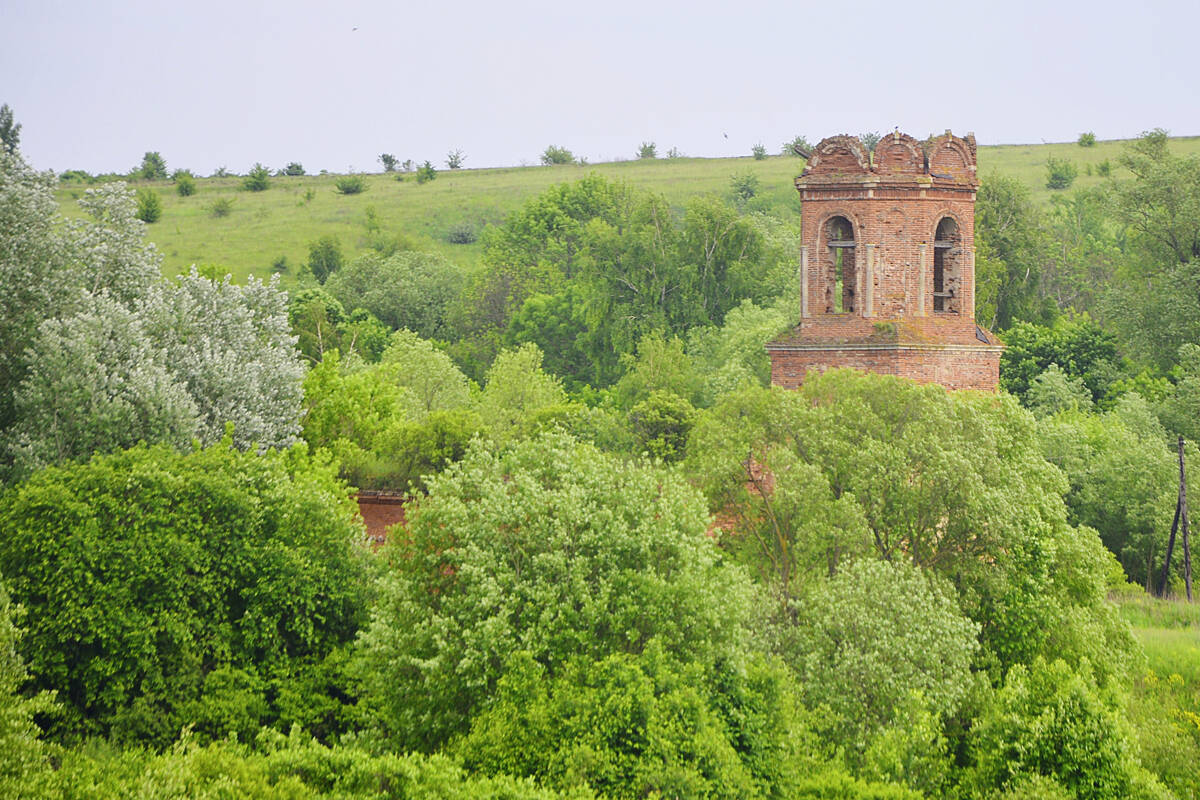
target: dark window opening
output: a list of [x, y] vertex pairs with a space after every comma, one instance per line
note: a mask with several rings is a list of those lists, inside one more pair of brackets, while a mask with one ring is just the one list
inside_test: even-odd
[[826, 313], [846, 313], [855, 311], [855, 295], [856, 273], [855, 244], [853, 226], [846, 218], [838, 216], [830, 219], [826, 224], [825, 238], [827, 246], [826, 281]]
[[938, 312], [950, 312], [955, 313], [959, 311], [960, 277], [959, 263], [961, 254], [958, 226], [953, 219], [946, 217], [939, 222], [935, 233], [933, 267], [933, 311]]

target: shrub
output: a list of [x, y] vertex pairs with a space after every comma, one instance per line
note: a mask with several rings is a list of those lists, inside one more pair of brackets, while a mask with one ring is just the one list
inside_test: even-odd
[[136, 217], [146, 223], [154, 223], [160, 219], [162, 212], [162, 203], [158, 194], [149, 188], [137, 190], [137, 204]]
[[230, 174], [228, 170], [225, 166], [218, 166], [213, 172], [210, 177], [217, 178], [222, 178], [229, 177]]
[[393, 154], [387, 153], [383, 153], [378, 158], [384, 168], [384, 172], [394, 172], [398, 163], [397, 159]]
[[752, 155], [755, 160], [763, 160], [767, 158], [767, 151], [765, 146], [761, 142], [756, 144], [752, 148]]
[[464, 221], [460, 221], [451, 227], [447, 234], [447, 242], [455, 244], [469, 244], [474, 243], [477, 239], [475, 227], [469, 223]]
[[461, 168], [463, 163], [465, 160], [465, 156], [462, 151], [457, 149], [448, 153], [446, 162], [449, 169], [454, 170]]
[[357, 175], [348, 175], [337, 178], [335, 182], [335, 188], [338, 193], [345, 195], [351, 195], [363, 192], [366, 188], [365, 182], [361, 176]]
[[407, 159], [401, 164], [401, 168], [403, 172], [412, 172], [414, 169], [414, 163], [411, 159]]
[[880, 140], [882, 135], [878, 132], [867, 132], [859, 135], [860, 140], [869, 153], [873, 153], [875, 148]]
[[308, 268], [319, 283], [325, 283], [329, 276], [341, 269], [343, 265], [343, 257], [338, 238], [329, 234], [309, 244], [309, 253]]
[[266, 190], [269, 186], [270, 170], [260, 163], [256, 163], [251, 169], [243, 180], [243, 187], [249, 191], [261, 191]]
[[562, 165], [575, 163], [575, 159], [571, 151], [564, 147], [553, 145], [549, 145], [541, 155], [541, 163], [544, 165]]
[[288, 272], [289, 267], [286, 255], [280, 255], [272, 262], [272, 271], [277, 272]]
[[638, 147], [637, 156], [640, 159], [653, 159], [657, 157], [657, 153], [656, 144], [653, 142], [644, 142]]
[[667, 159], [676, 159], [684, 157], [684, 154], [676, 147], [671, 147], [667, 153]]
[[1096, 164], [1096, 174], [1102, 177], [1107, 177], [1111, 175], [1112, 171], [1112, 165], [1110, 160], [1106, 159]]
[[416, 170], [416, 179], [418, 184], [423, 184], [436, 178], [436, 169], [432, 166], [431, 162], [427, 160]]
[[1089, 131], [1080, 134], [1077, 142], [1080, 147], [1091, 147], [1095, 145], [1096, 141], [1096, 137], [1094, 133]]
[[297, 162], [289, 162], [283, 171], [283, 174], [287, 176], [302, 176], [306, 174], [305, 170], [301, 163]]
[[231, 212], [235, 201], [231, 198], [223, 197], [213, 201], [209, 208], [212, 216], [219, 218], [228, 216]]
[[1078, 172], [1077, 168], [1069, 159], [1059, 159], [1052, 156], [1047, 158], [1046, 165], [1046, 187], [1053, 190], [1059, 190], [1069, 188], [1077, 176]]
[[190, 196], [194, 194], [196, 190], [196, 183], [195, 179], [190, 173], [183, 171], [177, 171], [175, 179], [176, 186], [176, 190], [179, 196], [184, 197]]

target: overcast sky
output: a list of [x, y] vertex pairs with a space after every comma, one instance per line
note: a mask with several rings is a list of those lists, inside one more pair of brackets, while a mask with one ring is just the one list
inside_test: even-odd
[[545, 146], [556, 143], [594, 161], [631, 158], [643, 140], [693, 156], [745, 155], [760, 140], [772, 151], [797, 133], [814, 141], [831, 134], [899, 129], [920, 137], [943, 130], [974, 131], [982, 144], [1072, 140], [1088, 129], [1102, 139], [1128, 137], [1158, 126], [1178, 135], [1200, 134], [1200, 4], [1194, 0], [1125, 2], [785, 2], [469, 2], [198, 0], [141, 2], [0, 0], [0, 99], [17, 114], [25, 157], [38, 168], [126, 171], [148, 150], [159, 150], [171, 169], [184, 166], [204, 175], [221, 165], [242, 173], [258, 160], [273, 168], [298, 160], [310, 171], [377, 170], [380, 152], [442, 165], [449, 149], [462, 149], [468, 168], [536, 163]]

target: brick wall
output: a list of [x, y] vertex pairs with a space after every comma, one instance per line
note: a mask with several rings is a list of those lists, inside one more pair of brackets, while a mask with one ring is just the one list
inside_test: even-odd
[[[820, 142], [795, 185], [802, 198], [802, 249], [798, 290], [801, 294], [802, 317], [794, 331], [768, 346], [772, 358], [774, 382], [795, 387], [809, 369], [848, 366], [962, 388], [995, 389], [998, 383], [999, 341], [977, 328], [974, 318], [974, 205], [977, 186], [974, 136], [959, 139], [948, 132], [924, 143], [901, 133], [884, 135], [871, 156], [856, 137], [834, 136]], [[943, 264], [940, 289], [948, 296], [935, 298], [935, 267]], [[839, 216], [853, 227], [853, 248], [845, 247], [846, 237]], [[835, 298], [839, 273], [847, 301], [839, 308]], [[936, 238], [940, 221], [949, 218], [951, 234]], [[838, 269], [837, 259], [852, 260], [852, 268]]]

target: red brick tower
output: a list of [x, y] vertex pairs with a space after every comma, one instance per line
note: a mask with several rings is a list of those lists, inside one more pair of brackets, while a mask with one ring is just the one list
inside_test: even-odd
[[991, 333], [979, 328], [974, 321], [974, 204], [977, 187], [975, 137], [960, 138], [947, 133], [923, 143], [899, 132], [883, 136], [871, 156], [857, 137], [843, 135], [826, 138], [816, 147], [795, 183], [802, 200], [802, 241], [799, 276], [801, 319], [794, 331], [767, 345], [772, 361], [772, 383], [789, 388], [799, 387], [808, 371], [843, 366], [941, 384], [949, 388], [997, 390], [1001, 345]]

